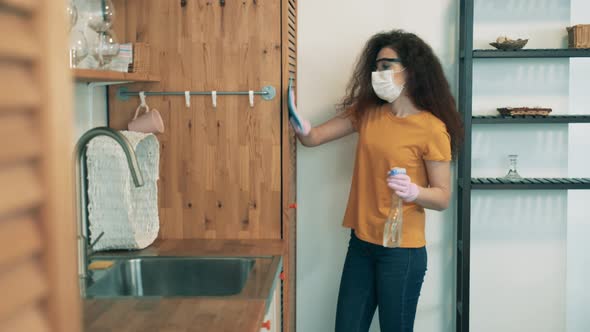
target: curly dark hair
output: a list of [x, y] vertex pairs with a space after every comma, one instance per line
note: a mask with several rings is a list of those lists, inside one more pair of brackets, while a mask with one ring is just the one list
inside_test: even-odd
[[429, 45], [416, 35], [402, 30], [395, 30], [379, 33], [371, 37], [366, 44], [358, 60], [344, 97], [338, 107], [347, 116], [351, 116], [355, 122], [360, 121], [364, 113], [373, 108], [387, 103], [376, 95], [372, 87], [371, 78], [371, 73], [376, 70], [376, 58], [381, 49], [388, 47], [396, 51], [406, 72], [406, 83], [404, 88], [415, 106], [419, 109], [428, 111], [444, 122], [451, 139], [452, 153], [455, 157], [463, 141], [464, 132], [462, 123], [454, 98], [451, 93], [448, 81], [445, 77], [439, 60]]

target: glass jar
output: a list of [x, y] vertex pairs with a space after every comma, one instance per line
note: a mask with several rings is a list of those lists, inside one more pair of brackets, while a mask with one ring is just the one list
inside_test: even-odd
[[96, 35], [96, 38], [92, 47], [92, 55], [96, 60], [101, 68], [109, 64], [113, 58], [119, 54], [120, 46], [113, 32], [109, 30], [110, 31], [100, 32]]
[[113, 5], [111, 0], [87, 0], [86, 12], [87, 18], [87, 23], [89, 27], [93, 30], [97, 32], [105, 32], [109, 30], [112, 26], [114, 22], [115, 18], [115, 13]]
[[77, 68], [83, 59], [84, 60], [87, 56], [89, 51], [87, 41], [83, 32], [78, 29], [74, 29], [74, 30], [70, 32], [69, 48], [70, 64], [70, 68]]
[[70, 0], [66, 6], [66, 12], [68, 20], [70, 30], [75, 26], [78, 20], [78, 10], [73, 0]]

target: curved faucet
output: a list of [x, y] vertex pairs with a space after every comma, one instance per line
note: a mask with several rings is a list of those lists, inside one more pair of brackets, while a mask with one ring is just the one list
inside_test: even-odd
[[97, 127], [86, 132], [78, 141], [75, 148], [75, 166], [76, 186], [77, 204], [78, 226], [79, 256], [79, 275], [81, 279], [81, 291], [84, 296], [86, 285], [86, 281], [88, 273], [88, 251], [99, 240], [102, 235], [99, 235], [94, 244], [90, 245], [88, 242], [88, 208], [87, 204], [88, 200], [87, 193], [87, 171], [86, 158], [87, 144], [94, 138], [100, 136], [107, 136], [112, 138], [120, 145], [124, 152], [135, 186], [140, 188], [144, 184], [142, 175], [133, 147], [124, 135], [113, 129], [106, 127]]

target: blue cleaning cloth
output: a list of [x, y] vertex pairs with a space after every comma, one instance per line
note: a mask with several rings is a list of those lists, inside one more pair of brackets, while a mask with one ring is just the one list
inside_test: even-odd
[[294, 119], [295, 124], [299, 127], [299, 130], [303, 130], [302, 126], [302, 122], [298, 115], [297, 115], [294, 97], [294, 94], [292, 84], [293, 78], [289, 78], [288, 89], [288, 105], [289, 117], [290, 119]]

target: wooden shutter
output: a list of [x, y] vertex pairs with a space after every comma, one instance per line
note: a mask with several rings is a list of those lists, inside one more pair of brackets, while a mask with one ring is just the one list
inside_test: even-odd
[[287, 55], [288, 73], [290, 77], [296, 78], [297, 74], [296, 70], [297, 58], [297, 14], [296, 0], [290, 0], [286, 1], [287, 5], [286, 17], [287, 45]]
[[283, 201], [283, 238], [285, 245], [283, 293], [283, 331], [288, 332], [296, 331], [295, 321], [296, 295], [296, 151], [297, 143], [296, 138], [288, 121], [288, 114], [286, 94], [289, 78], [293, 78], [294, 89], [297, 94], [297, 0], [282, 0], [282, 49], [283, 53], [282, 60], [283, 104], [282, 129], [282, 177], [283, 189], [282, 193]]
[[65, 2], [52, 0], [0, 0], [0, 29], [3, 33], [0, 43], [0, 295], [0, 331], [79, 331], [79, 294], [77, 287], [72, 185], [72, 152], [71, 79], [67, 65], [67, 36], [65, 15]]

